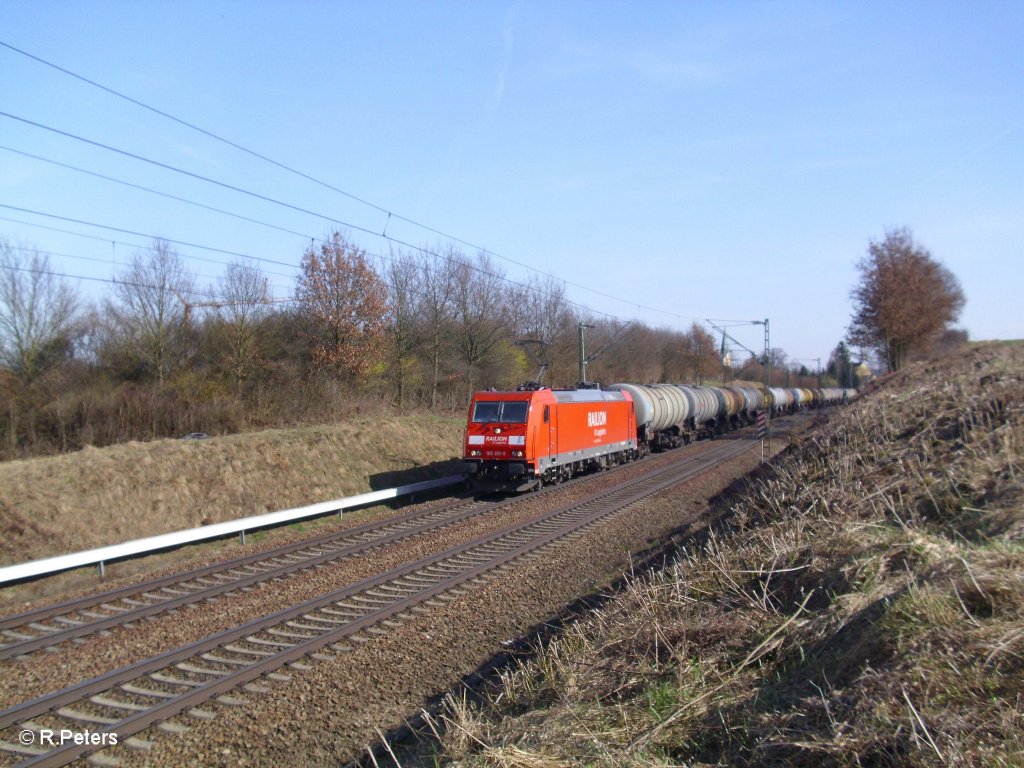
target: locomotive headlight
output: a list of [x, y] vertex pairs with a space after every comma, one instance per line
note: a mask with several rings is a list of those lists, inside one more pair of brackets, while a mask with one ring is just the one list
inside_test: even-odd
[[470, 456], [474, 457], [478, 457], [482, 455], [480, 450], [476, 450], [474, 449], [469, 452]]
[[494, 429], [494, 433], [497, 434], [501, 434], [502, 432], [502, 428], [499, 427]]
[[524, 451], [520, 450], [515, 450], [511, 452], [511, 455], [516, 458], [522, 458], [524, 455]]

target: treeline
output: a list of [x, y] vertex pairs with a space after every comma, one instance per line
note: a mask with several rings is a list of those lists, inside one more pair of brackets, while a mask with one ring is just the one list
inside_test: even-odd
[[[337, 232], [304, 252], [293, 298], [275, 302], [260, 267], [242, 261], [228, 266], [215, 285], [202, 289], [180, 253], [164, 240], [135, 252], [102, 300], [87, 304], [72, 285], [52, 271], [45, 253], [0, 238], [0, 459], [193, 433], [221, 434], [260, 428], [335, 421], [355, 413], [387, 409], [464, 410], [474, 389], [512, 387], [539, 376], [546, 386], [565, 386], [578, 381], [580, 333], [585, 333], [589, 381], [698, 382], [736, 377], [763, 380], [762, 360], [751, 360], [743, 371], [724, 370], [715, 338], [698, 325], [681, 332], [622, 323], [586, 312], [567, 300], [561, 282], [537, 276], [522, 284], [507, 280], [500, 266], [484, 253], [470, 256], [449, 245], [413, 251], [391, 251], [380, 270], [374, 269], [366, 253]], [[782, 351], [773, 350], [774, 383], [815, 387], [817, 378], [797, 376], [785, 366]]]

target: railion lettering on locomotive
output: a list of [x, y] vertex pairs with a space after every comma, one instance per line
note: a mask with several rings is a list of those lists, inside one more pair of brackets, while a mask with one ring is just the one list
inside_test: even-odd
[[606, 411], [598, 411], [596, 412], [589, 412], [587, 416], [587, 421], [588, 427], [606, 426], [608, 422], [608, 416]]

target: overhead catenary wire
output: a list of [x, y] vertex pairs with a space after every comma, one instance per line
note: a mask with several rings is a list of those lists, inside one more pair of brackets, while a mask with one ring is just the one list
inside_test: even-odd
[[[166, 287], [113, 277], [102, 277], [82, 275], [36, 267], [29, 267], [8, 265], [3, 268], [16, 271], [75, 280], [79, 280], [155, 290], [166, 290]], [[232, 301], [211, 290], [196, 288], [190, 294], [214, 300], [216, 306], [226, 306], [250, 304], [292, 304], [303, 303], [299, 296], [270, 297], [255, 301]], [[40, 250], [32, 247], [12, 246], [19, 250], [47, 255], [54, 255], [93, 261], [103, 261], [98, 259]], [[412, 288], [409, 292], [420, 297], [426, 297], [430, 295], [425, 291]], [[176, 294], [177, 298], [184, 304], [190, 303]]]
[[[124, 150], [50, 126], [5, 112], [0, 110], [0, 115], [38, 128], [168, 170], [270, 203], [282, 206], [288, 209], [318, 218], [347, 229], [356, 231], [441, 258], [449, 258], [443, 254], [354, 224], [249, 190]], [[625, 303], [629, 303], [618, 297], [548, 275], [548, 273], [540, 273], [564, 283], [590, 291], [605, 298]], [[537, 289], [504, 276], [489, 272], [473, 265], [469, 265], [475, 270], [533, 291]], [[615, 315], [566, 299], [571, 304], [592, 313], [618, 319]], [[642, 307], [651, 311], [660, 312], [682, 319], [696, 319], [650, 307]], [[311, 242], [319, 239], [310, 236]], [[549, 292], [539, 291], [547, 296]], [[639, 308], [643, 305], [635, 305]]]
[[[35, 267], [28, 267], [8, 265], [3, 268], [25, 273], [111, 284], [153, 290], [166, 290], [166, 286], [161, 286], [116, 278], [107, 278], [74, 274]], [[240, 301], [233, 301], [210, 291], [197, 289], [192, 292], [198, 296], [215, 300], [220, 306], [239, 305], [249, 303], [261, 304], [294, 303], [300, 301], [296, 297], [274, 298], [267, 298], [252, 302]]]
[[[106, 278], [91, 276], [78, 275], [53, 271], [41, 270], [34, 270], [30, 268], [20, 268], [20, 271], [35, 272], [73, 279], [79, 279], [102, 283], [115, 284], [131, 284], [117, 278]], [[90, 261], [103, 264], [111, 264], [105, 259], [101, 259], [94, 257], [79, 256], [42, 250], [31, 246], [22, 246], [12, 245], [11, 247], [21, 251], [38, 253]], [[105, 238], [99, 238], [95, 236], [78, 233], [67, 230], [58, 230], [72, 235], [129, 246], [133, 246], [133, 244], [120, 241], [110, 241]], [[184, 245], [200, 248], [209, 248], [205, 246], [193, 244], [161, 237], [157, 238], [171, 244]], [[78, 220], [72, 220], [78, 223], [82, 223], [88, 226], [92, 226], [102, 228], [115, 229], [115, 231], [125, 231], [95, 223]], [[225, 264], [227, 263], [211, 259], [203, 259], [202, 257], [190, 256], [189, 258], [200, 261], [205, 261], [210, 263]], [[286, 303], [293, 303], [301, 301], [296, 297], [290, 297], [288, 298], [272, 300]], [[378, 254], [366, 252], [368, 256], [374, 256], [386, 260], [391, 258], [382, 254]], [[421, 297], [428, 295], [424, 292], [413, 289], [413, 293]], [[37, 214], [47, 216], [54, 216], [57, 218], [66, 218], [50, 214], [46, 214], [41, 212], [29, 211]], [[215, 298], [216, 294], [208, 292], [196, 291]], [[29, 222], [22, 222], [32, 226], [46, 226], [33, 224]], [[6, 217], [0, 217], [0, 220], [11, 220]], [[276, 285], [273, 287], [281, 289], [281, 286]], [[0, 207], [12, 207], [1, 204]], [[156, 288], [156, 286], [144, 286], [151, 288]], [[136, 233], [142, 236], [148, 236], [141, 233]], [[50, 227], [44, 227], [48, 229], [57, 229]], [[614, 317], [609, 315], [608, 317], [615, 319]], [[289, 277], [285, 275], [278, 276]]]
[[171, 244], [199, 249], [247, 259], [251, 259], [291, 267], [296, 266], [286, 262], [276, 261], [264, 258], [255, 257], [249, 254], [167, 237], [160, 235], [103, 224], [47, 212], [0, 203], [0, 208], [16, 211], [58, 220], [130, 235], [147, 238], [151, 240], [161, 240]]
[[[329, 222], [347, 230], [351, 230], [426, 252], [445, 259], [443, 255], [373, 230], [321, 213], [316, 212], [281, 200], [156, 160], [60, 129], [0, 110], [0, 115], [16, 121], [142, 162], [214, 185]], [[474, 267], [479, 271], [512, 282], [509, 278]], [[618, 301], [623, 301], [617, 297], [595, 291], [598, 295]], [[583, 305], [577, 305], [599, 314], [608, 315]], [[568, 283], [588, 290], [592, 290], [572, 283]], [[311, 241], [319, 240], [310, 236]]]
[[[144, 287], [157, 290], [159, 286], [138, 284], [115, 277], [111, 278], [81, 275], [29, 267], [15, 267], [16, 270], [21, 271], [100, 283], [129, 285], [137, 287]], [[49, 256], [57, 256], [105, 264], [111, 264], [105, 259], [43, 250], [33, 246], [9, 245], [13, 249], [28, 253], [36, 253]], [[283, 298], [275, 298], [261, 303], [301, 303], [301, 299], [293, 295]], [[194, 293], [218, 300], [219, 294], [209, 290], [195, 289]], [[426, 297], [430, 295], [425, 291], [412, 288], [409, 292], [420, 297]], [[226, 263], [192, 256], [192, 259], [220, 264]], [[273, 288], [286, 291], [294, 290], [294, 285], [290, 290], [274, 283]], [[107, 242], [115, 242], [87, 235], [82, 236]], [[387, 258], [377, 254], [368, 254], [376, 257]], [[210, 276], [197, 275], [209, 279], [214, 279]], [[74, 236], [81, 233], [68, 232]], [[121, 243], [125, 245], [133, 245], [129, 243]], [[123, 263], [119, 266], [129, 266]], [[165, 242], [175, 242], [167, 240]]]
[[[174, 115], [118, 91], [0, 40], [0, 45], [8, 49], [135, 105], [272, 165], [387, 215], [389, 222], [392, 217], [436, 235], [488, 254], [517, 265], [557, 279], [554, 275], [542, 271], [489, 250], [483, 247], [391, 211], [381, 206], [290, 166]], [[382, 231], [386, 232], [387, 221]]]
[[[121, 233], [163, 241], [175, 245], [200, 249], [223, 254], [297, 268], [297, 266], [283, 262], [266, 259], [239, 252], [143, 232], [37, 210], [0, 203], [0, 208], [12, 210]], [[511, 285], [545, 296], [554, 296], [551, 292], [521, 283], [501, 274], [489, 272], [467, 260], [459, 260], [441, 252], [388, 237], [389, 242], [453, 263], [461, 264], [477, 272], [503, 281]], [[579, 309], [615, 320], [619, 319], [615, 315], [597, 310], [563, 297], [566, 303]], [[363, 249], [366, 254], [387, 261], [391, 260], [391, 256]], [[318, 238], [310, 237], [311, 242], [328, 242]]]
[[[109, 243], [113, 249], [120, 245], [138, 250], [147, 248], [148, 246], [85, 233], [4, 216], [0, 216], [0, 221], [7, 221], [25, 226], [57, 232], [79, 238], [98, 241], [104, 243]], [[56, 254], [46, 250], [45, 253], [83, 260], [89, 260], [112, 266], [126, 266], [127, 262], [119, 261], [112, 255], [110, 259], [94, 257], [76, 256], [69, 254]], [[247, 262], [225, 262], [213, 259], [206, 259], [193, 255], [188, 255], [188, 259], [224, 265]], [[288, 278], [292, 278], [295, 276], [263, 270], [264, 275]], [[19, 246], [12, 246], [24, 250], [40, 250], [34, 247], [26, 248]], [[247, 256], [246, 259], [252, 261], [261, 261], [258, 257]], [[281, 286], [274, 284], [274, 288], [281, 288]]]
[[[110, 176], [30, 153], [24, 152], [0, 144], [1, 149], [77, 172], [85, 174], [198, 207], [214, 212], [270, 228], [308, 240], [312, 243], [320, 243], [327, 244], [329, 241], [304, 233], [278, 226], [273, 224], [185, 198], [167, 193]], [[550, 296], [549, 292], [514, 281], [504, 276], [475, 267], [477, 271], [493, 277], [500, 278], [521, 287]], [[390, 242], [418, 250], [428, 255], [446, 259], [449, 257], [422, 247], [404, 243], [392, 237], [384, 237]], [[294, 267], [295, 265], [270, 259], [265, 259], [247, 254], [246, 257], [255, 260], [275, 264]], [[591, 308], [571, 301], [565, 300], [578, 308], [594, 312]], [[168, 241], [192, 247], [205, 247], [192, 243], [185, 243], [160, 238]], [[76, 220], [76, 222], [98, 227], [102, 225]], [[373, 254], [385, 261], [383, 254]], [[53, 215], [35, 211], [39, 215]], [[204, 260], [199, 257], [190, 257], [199, 260]]]
[[[107, 265], [112, 263], [108, 260], [97, 257], [80, 255], [41, 249], [33, 246], [17, 245], [13, 244], [8, 246], [23, 253], [34, 253], [42, 255], [85, 261]], [[190, 255], [190, 259], [223, 266], [229, 266], [227, 262]], [[196, 274], [195, 277], [208, 280], [217, 280], [218, 276]], [[269, 275], [289, 278], [293, 276], [276, 273], [261, 272], [262, 275]], [[131, 267], [129, 263], [114, 263], [114, 266]], [[275, 284], [274, 288], [281, 288]]]
[[[31, 121], [24, 121], [32, 125], [92, 144], [146, 162], [218, 185], [302, 212], [363, 233], [380, 237], [390, 242], [450, 261], [450, 256], [385, 235], [378, 235], [370, 230], [320, 214], [250, 191], [156, 161], [146, 158], [81, 137]], [[311, 242], [328, 243], [324, 239], [280, 227], [276, 225], [220, 209], [112, 177], [6, 147], [1, 145], [0, 148], [39, 160], [114, 182], [204, 208], [212, 211], [269, 227], [307, 239]], [[78, 219], [0, 204], [0, 206], [96, 227], [100, 227], [129, 234], [144, 236], [139, 232], [92, 223]], [[483, 274], [500, 279], [515, 285], [550, 296], [549, 292], [515, 281], [508, 277], [487, 271], [473, 264], [468, 264], [472, 269]], [[166, 238], [160, 238], [176, 244], [202, 248], [250, 258], [258, 258], [234, 252]], [[566, 299], [570, 304], [593, 313], [610, 317], [614, 316]], [[0, 115], [22, 120], [1, 111]], [[280, 264], [285, 263], [264, 259], [259, 259]]]
[[372, 235], [378, 234], [372, 230], [320, 213], [256, 192], [156, 160], [51, 126], [0, 110], [0, 116], [114, 153], [207, 183], [289, 209], [296, 212], [312, 216], [346, 228]]
[[6, 146], [0, 144], [0, 149], [42, 162], [149, 193], [197, 207], [216, 213], [279, 231], [283, 233], [303, 237], [308, 237], [308, 235], [258, 219], [179, 196], [104, 174]]
[[[386, 230], [392, 218], [398, 219], [418, 228], [536, 273], [559, 281], [565, 284], [614, 301], [629, 304], [635, 303], [562, 278], [508, 257], [456, 236], [396, 213], [383, 206], [379, 205], [247, 147], [202, 127], [191, 121], [181, 118], [24, 50], [0, 40], [1, 46], [116, 97], [265, 162], [387, 215], [383, 229], [379, 234], [360, 227], [351, 228], [390, 240]], [[645, 305], [635, 304], [638, 308], [684, 320], [699, 322], [700, 318]], [[597, 314], [611, 316], [602, 311]]]
[[[151, 112], [271, 164], [281, 169], [317, 184], [388, 215], [389, 217], [393, 214], [384, 208], [260, 153], [250, 149], [190, 122], [120, 92], [19, 48], [0, 40], [0, 45], [35, 61], [81, 81]], [[433, 230], [426, 226], [397, 215], [397, 218], [452, 240], [456, 239], [444, 233]], [[477, 247], [465, 242], [462, 243], [471, 247]]]

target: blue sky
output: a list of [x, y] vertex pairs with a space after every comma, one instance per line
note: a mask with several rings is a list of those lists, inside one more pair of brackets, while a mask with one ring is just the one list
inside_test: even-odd
[[[0, 40], [326, 182], [355, 198], [319, 186], [0, 46], [0, 111], [174, 166], [320, 215], [304, 213], [191, 178], [0, 116], [0, 206], [0, 234], [53, 253], [51, 265], [69, 274], [109, 279], [147, 238], [56, 219], [55, 215], [195, 244], [178, 247], [208, 286], [235, 257], [199, 246], [260, 258], [280, 298], [289, 295], [304, 245], [342, 222], [369, 253], [386, 253], [391, 244], [372, 232], [431, 247], [443, 239], [386, 211], [490, 250], [511, 279], [524, 282], [532, 268], [566, 281], [570, 298], [598, 313], [675, 329], [705, 318], [771, 319], [773, 344], [797, 359], [825, 358], [846, 332], [858, 258], [890, 228], [910, 227], [916, 240], [959, 277], [968, 300], [960, 322], [975, 339], [1024, 337], [1019, 295], [1024, 282], [1024, 2], [131, 2], [0, 1]], [[228, 210], [296, 234], [246, 222], [59, 167], [54, 160]], [[732, 329], [737, 339], [757, 349], [764, 336], [754, 327]], [[101, 296], [107, 285], [81, 280], [84, 293]]]

